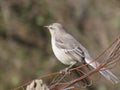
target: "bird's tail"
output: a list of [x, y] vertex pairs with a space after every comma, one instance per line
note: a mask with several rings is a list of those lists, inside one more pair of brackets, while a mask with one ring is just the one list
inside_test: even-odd
[[[117, 83], [120, 82], [120, 78], [119, 78], [112, 73], [112, 72], [105, 68], [102, 68], [99, 72], [107, 79], [113, 82], [113, 83]], [[85, 61], [94, 68], [96, 68], [100, 65], [97, 61], [91, 62], [87, 60]]]
[[[116, 83], [120, 82], [120, 78], [119, 78], [112, 73], [111, 71], [107, 70], [101, 70], [100, 73], [106, 78], [114, 83]], [[103, 69], [104, 69], [104, 68], [103, 67]]]

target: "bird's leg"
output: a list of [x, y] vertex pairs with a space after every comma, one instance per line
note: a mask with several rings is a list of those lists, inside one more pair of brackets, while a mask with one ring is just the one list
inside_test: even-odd
[[60, 83], [65, 77], [67, 74], [71, 74], [70, 73], [69, 69], [75, 65], [76, 63], [77, 62], [72, 62], [72, 64], [68, 67], [60, 71], [61, 75], [62, 74], [64, 75], [57, 81], [56, 85]]
[[60, 71], [62, 72], [60, 73], [67, 74], [69, 73], [70, 75], [69, 69], [73, 67], [76, 63], [76, 62], [73, 63], [72, 61], [72, 64], [68, 67]]

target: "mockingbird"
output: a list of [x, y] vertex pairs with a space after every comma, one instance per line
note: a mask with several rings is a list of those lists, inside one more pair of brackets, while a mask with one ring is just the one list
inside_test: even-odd
[[[82, 63], [86, 63], [93, 67], [93, 68], [97, 68], [100, 64], [96, 61], [92, 62], [93, 59], [91, 57], [86, 49], [72, 36], [65, 31], [63, 27], [60, 23], [54, 23], [52, 24], [44, 27], [47, 27], [49, 30], [51, 34], [51, 38], [52, 48], [55, 55], [59, 61], [66, 65], [69, 65], [69, 68], [76, 64], [77, 63], [81, 62]], [[113, 81], [114, 83], [118, 83], [120, 80], [120, 79], [107, 69], [103, 68], [105, 69], [103, 70], [98, 71], [106, 78], [109, 80]]]

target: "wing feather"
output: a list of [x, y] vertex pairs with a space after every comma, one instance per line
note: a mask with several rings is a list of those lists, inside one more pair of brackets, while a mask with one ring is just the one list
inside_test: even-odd
[[67, 38], [67, 42], [63, 42], [66, 40], [62, 41], [61, 40], [63, 39], [56, 39], [55, 43], [57, 47], [63, 51], [64, 52], [66, 52], [64, 53], [68, 55], [75, 60], [84, 62], [81, 60], [84, 60], [85, 56], [83, 51], [78, 44], [78, 46], [75, 45], [75, 43], [70, 43], [68, 42], [72, 41]]

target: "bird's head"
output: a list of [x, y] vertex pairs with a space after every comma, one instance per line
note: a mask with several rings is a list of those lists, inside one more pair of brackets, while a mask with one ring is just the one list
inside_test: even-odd
[[51, 34], [51, 35], [56, 32], [63, 31], [63, 26], [59, 23], [54, 23], [47, 26], [43, 26], [47, 28], [48, 28]]

